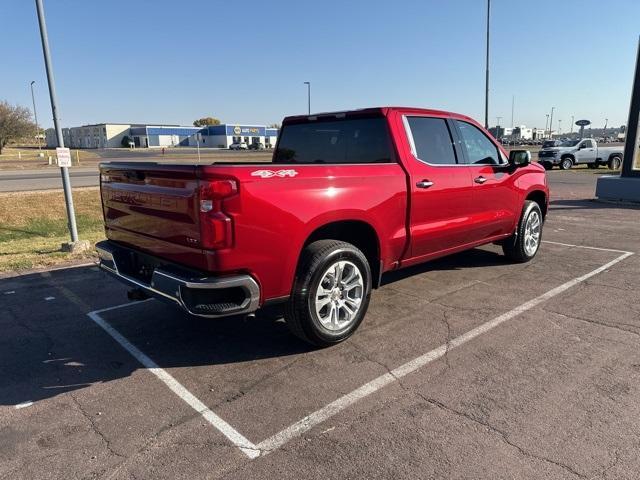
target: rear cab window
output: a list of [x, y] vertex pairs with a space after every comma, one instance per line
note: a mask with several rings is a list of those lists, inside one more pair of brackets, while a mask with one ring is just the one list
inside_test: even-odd
[[382, 116], [348, 118], [338, 118], [332, 116], [315, 120], [304, 120], [283, 125], [278, 144], [273, 159], [273, 163], [284, 164], [351, 164], [374, 163], [389, 163], [395, 161], [394, 152], [386, 119]]
[[415, 116], [405, 116], [410, 141], [414, 156], [419, 160], [430, 165], [454, 165], [463, 162], [457, 158], [454, 148], [452, 136], [446, 120], [442, 118]]

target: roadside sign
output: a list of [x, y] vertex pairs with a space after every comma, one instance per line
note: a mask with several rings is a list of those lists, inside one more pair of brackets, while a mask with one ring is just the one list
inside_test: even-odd
[[65, 147], [59, 147], [55, 149], [59, 168], [60, 167], [71, 167], [71, 156], [70, 149]]
[[582, 127], [590, 125], [591, 122], [590, 121], [585, 119], [586, 120], [579, 120], [574, 123], [577, 125]]

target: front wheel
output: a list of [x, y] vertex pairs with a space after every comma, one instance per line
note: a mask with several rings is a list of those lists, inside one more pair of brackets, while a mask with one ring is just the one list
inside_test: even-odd
[[291, 296], [285, 307], [285, 320], [292, 333], [308, 343], [323, 347], [338, 343], [352, 335], [362, 321], [368, 308], [372, 286], [370, 266], [364, 254], [352, 244], [335, 240], [321, 240], [312, 243], [303, 250]]
[[503, 251], [506, 256], [513, 261], [520, 263], [528, 262], [535, 256], [539, 248], [542, 236], [543, 220], [541, 209], [537, 202], [526, 200], [518, 227], [514, 235], [505, 241], [503, 245]]
[[619, 170], [621, 167], [622, 163], [622, 159], [621, 157], [616, 155], [616, 156], [611, 157], [608, 163], [608, 168], [612, 170]]
[[573, 164], [573, 162], [571, 158], [570, 157], [566, 157], [561, 160], [560, 167], [563, 170], [567, 170], [572, 168]]

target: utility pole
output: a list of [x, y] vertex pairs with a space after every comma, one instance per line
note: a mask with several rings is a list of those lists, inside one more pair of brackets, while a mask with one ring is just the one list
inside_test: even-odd
[[511, 117], [511, 128], [514, 128], [514, 110], [515, 96], [512, 96], [512, 100]]
[[488, 129], [488, 121], [489, 99], [489, 69], [490, 47], [490, 10], [491, 0], [487, 0], [487, 11], [486, 34], [486, 62], [485, 103], [485, 128]]
[[553, 132], [552, 134], [553, 128], [552, 129], [553, 122], [553, 118], [554, 108], [556, 107], [552, 107], [551, 111], [549, 127], [550, 134], [550, 138], [553, 138]]
[[36, 127], [36, 139], [38, 144], [38, 148], [41, 154], [41, 144], [39, 136], [40, 134], [35, 101], [34, 90], [33, 85], [34, 87], [35, 81], [31, 81], [30, 84], [31, 93], [33, 106], [34, 115]]
[[310, 85], [310, 81], [309, 83], [308, 81], [303, 83], [307, 85], [308, 95], [308, 115], [310, 115], [311, 109], [310, 107], [311, 103], [311, 96], [310, 92], [311, 88]]
[[[63, 136], [57, 113], [58, 109], [57, 104], [57, 99], [48, 39], [44, 10], [42, 0], [35, 0], [40, 30], [45, 66], [47, 77], [54, 124], [57, 140], [58, 147], [64, 147]], [[68, 224], [71, 240], [71, 244], [63, 244], [63, 250], [67, 250], [74, 251], [79, 248], [88, 248], [86, 244], [78, 245], [78, 236], [72, 195], [69, 175], [67, 167], [60, 167], [68, 220]]]

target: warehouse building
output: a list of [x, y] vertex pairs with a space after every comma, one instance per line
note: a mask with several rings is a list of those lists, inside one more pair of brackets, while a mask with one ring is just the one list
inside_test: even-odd
[[[73, 148], [110, 148], [121, 147], [122, 139], [129, 134], [131, 124], [106, 123], [102, 123], [62, 129], [65, 146]], [[57, 142], [55, 130], [51, 128], [45, 131], [47, 147], [52, 148], [57, 147]]]
[[263, 125], [221, 124], [202, 128], [201, 135], [201, 146], [217, 148], [228, 148], [232, 143], [243, 142], [249, 145], [258, 143], [262, 143], [267, 148], [273, 148], [276, 142], [279, 129], [269, 128]]
[[197, 134], [202, 130], [201, 127], [165, 126], [136, 126], [130, 128], [130, 137], [133, 139], [135, 147], [139, 148], [154, 147], [164, 147], [197, 146]]
[[[65, 146], [73, 148], [115, 148], [122, 147], [122, 141], [126, 136], [131, 140], [136, 148], [171, 147], [196, 147], [227, 148], [234, 142], [243, 142], [248, 145], [261, 143], [267, 148], [274, 148], [279, 130], [261, 125], [250, 125], [228, 124], [199, 127], [171, 125], [124, 124], [109, 123], [96, 124], [62, 129]], [[47, 147], [52, 148], [57, 146], [55, 130], [51, 128], [45, 131]]]

